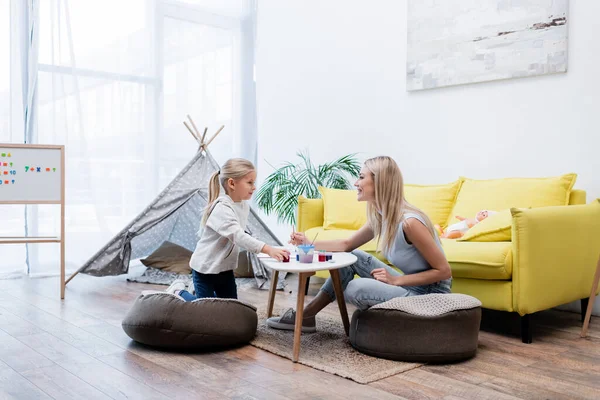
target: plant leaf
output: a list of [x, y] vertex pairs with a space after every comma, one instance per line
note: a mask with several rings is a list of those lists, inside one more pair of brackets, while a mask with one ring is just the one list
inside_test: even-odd
[[352, 189], [351, 179], [357, 178], [361, 166], [355, 154], [349, 154], [341, 157], [336, 160], [316, 166], [312, 163], [308, 151], [298, 151], [296, 154], [300, 161], [297, 165], [286, 161], [279, 169], [272, 166], [274, 170], [266, 179], [258, 191], [256, 196], [258, 207], [268, 215], [275, 213], [279, 222], [296, 224], [296, 211], [298, 203], [298, 197], [302, 195], [308, 198], [321, 198], [317, 187], [321, 186], [339, 189]]

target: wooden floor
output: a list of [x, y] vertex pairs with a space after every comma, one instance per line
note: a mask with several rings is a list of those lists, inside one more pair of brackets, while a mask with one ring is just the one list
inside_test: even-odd
[[[366, 385], [313, 369], [250, 346], [224, 352], [205, 354], [180, 354], [160, 352], [135, 344], [125, 335], [120, 326], [121, 320], [141, 290], [161, 287], [127, 282], [125, 277], [94, 278], [80, 274], [68, 285], [64, 302], [59, 300], [58, 278], [21, 279], [0, 281], [0, 398], [33, 399], [163, 399], [167, 398], [198, 399], [496, 399], [600, 399], [600, 322], [593, 317], [589, 339], [578, 338], [581, 326], [579, 314], [551, 310], [534, 316], [534, 344], [522, 344], [518, 334], [519, 319], [506, 313], [485, 313], [480, 334], [479, 351], [475, 359], [451, 365], [426, 366]], [[250, 290], [239, 293], [241, 298], [255, 304], [266, 304], [267, 291]], [[294, 305], [295, 294], [278, 292], [275, 309]], [[332, 304], [324, 311], [336, 315], [338, 309]], [[314, 295], [320, 285], [313, 283], [308, 294]]]

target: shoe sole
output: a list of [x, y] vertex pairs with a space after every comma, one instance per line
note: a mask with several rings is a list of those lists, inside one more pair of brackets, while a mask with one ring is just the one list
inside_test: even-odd
[[[271, 321], [267, 321], [267, 325], [270, 327], [275, 329], [286, 330], [294, 331], [295, 329], [295, 325], [290, 324]], [[303, 332], [301, 333], [315, 333], [316, 331], [316, 326], [314, 327], [307, 327], [303, 326], [301, 331]]]

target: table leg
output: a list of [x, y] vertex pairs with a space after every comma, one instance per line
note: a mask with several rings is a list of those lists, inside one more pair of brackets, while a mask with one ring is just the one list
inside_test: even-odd
[[274, 302], [277, 286], [278, 279], [278, 275], [279, 271], [275, 270], [272, 271], [271, 283], [269, 293], [267, 312], [267, 318], [271, 318], [273, 310]]
[[598, 286], [600, 279], [600, 258], [599, 258], [595, 274], [593, 280], [592, 287], [585, 316], [581, 334], [579, 335], [582, 337], [586, 337], [593, 307], [593, 303], [594, 303]]
[[345, 301], [339, 273], [339, 270], [333, 268], [330, 272], [338, 304], [345, 331], [347, 336], [349, 335], [349, 325], [350, 325]]
[[297, 362], [299, 357], [300, 345], [300, 340], [302, 328], [304, 306], [305, 292], [305, 288], [306, 282], [309, 277], [315, 273], [299, 273], [298, 291], [297, 296], [296, 317], [294, 334], [293, 349], [293, 362]]

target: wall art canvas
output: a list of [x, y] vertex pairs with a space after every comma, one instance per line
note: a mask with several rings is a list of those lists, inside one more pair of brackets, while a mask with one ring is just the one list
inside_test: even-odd
[[407, 90], [411, 91], [494, 80], [525, 77], [567, 72], [567, 44], [569, 0], [408, 0]]

